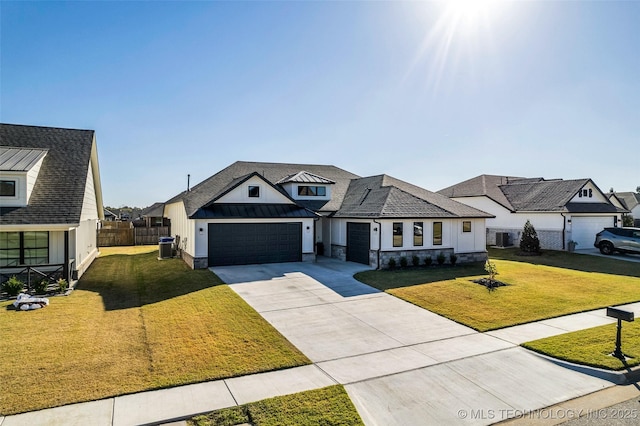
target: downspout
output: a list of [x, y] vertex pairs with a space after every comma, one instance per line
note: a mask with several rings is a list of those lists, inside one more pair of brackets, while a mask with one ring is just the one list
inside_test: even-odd
[[377, 266], [376, 270], [380, 270], [381, 268], [380, 262], [381, 242], [381, 229], [382, 231], [381, 223], [376, 221], [374, 218], [372, 222], [378, 225], [378, 237], [379, 237], [377, 253]]
[[561, 211], [561, 215], [563, 218], [563, 223], [562, 242], [562, 249], [565, 250], [566, 250], [565, 239], [566, 241], [566, 216]]
[[320, 217], [316, 217], [315, 219], [314, 217], [313, 237], [313, 248], [315, 256], [315, 260], [313, 261], [317, 262], [317, 254], [318, 256], [317, 249], [317, 240], [316, 242], [317, 237], [316, 233], [317, 227], [317, 223], [320, 219]]

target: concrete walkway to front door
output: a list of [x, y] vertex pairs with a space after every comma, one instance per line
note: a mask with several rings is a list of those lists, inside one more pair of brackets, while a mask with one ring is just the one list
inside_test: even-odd
[[387, 294], [368, 287], [352, 278], [354, 272], [367, 269], [362, 265], [322, 258], [316, 263], [300, 263], [213, 268], [214, 272], [329, 376], [338, 383], [343, 384], [366, 424], [488, 424], [546, 407], [611, 386], [612, 382], [561, 367], [518, 346], [511, 340], [478, 332]]

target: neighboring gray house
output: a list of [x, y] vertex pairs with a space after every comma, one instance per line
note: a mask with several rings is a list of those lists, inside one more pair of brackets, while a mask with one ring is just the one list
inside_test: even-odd
[[95, 136], [94, 131], [7, 124], [0, 124], [0, 272], [3, 277], [33, 268], [47, 272], [55, 271], [70, 281], [76, 279], [87, 269], [97, 255], [96, 232], [99, 220], [104, 218], [100, 176]]
[[592, 248], [595, 240], [595, 234], [605, 227], [622, 226], [621, 217], [628, 210], [616, 207], [591, 179], [570, 180], [514, 177], [490, 175], [481, 175], [441, 190], [437, 192], [459, 202], [492, 213], [495, 217], [487, 220], [487, 244], [496, 245], [496, 232], [500, 238], [506, 233], [513, 245], [518, 245], [525, 222], [529, 220], [535, 228], [539, 236], [542, 248], [560, 250], [568, 249], [568, 241], [577, 242], [577, 248]]
[[413, 255], [436, 258], [438, 253], [458, 255], [460, 262], [486, 259], [485, 222], [491, 215], [411, 184], [383, 175], [363, 178], [337, 167], [329, 165], [236, 162], [187, 191], [177, 195], [165, 203], [164, 216], [171, 219], [172, 233], [184, 259], [192, 268], [204, 268], [208, 266], [314, 260], [318, 254], [384, 268], [390, 257], [407, 257], [410, 263]]

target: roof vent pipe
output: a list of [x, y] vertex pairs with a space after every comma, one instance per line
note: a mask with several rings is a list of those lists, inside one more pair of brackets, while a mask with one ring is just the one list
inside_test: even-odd
[[191, 191], [190, 190], [190, 174], [188, 174], [187, 177], [187, 192]]

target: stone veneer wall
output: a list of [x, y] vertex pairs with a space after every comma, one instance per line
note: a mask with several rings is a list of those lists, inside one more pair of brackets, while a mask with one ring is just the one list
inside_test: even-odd
[[[401, 250], [397, 251], [380, 251], [380, 257], [381, 269], [388, 269], [389, 258], [395, 258], [397, 267], [399, 267], [401, 256], [407, 257], [408, 266], [412, 266], [412, 259], [414, 255], [420, 257], [420, 265], [424, 265], [424, 258], [429, 255], [433, 260], [433, 265], [437, 265], [436, 257], [442, 252], [445, 256], [445, 264], [450, 264], [450, 255], [454, 252], [452, 248], [444, 248], [440, 249]], [[457, 253], [457, 263], [484, 262], [488, 258], [486, 250], [479, 252]], [[331, 256], [332, 257], [346, 262], [346, 246], [336, 245], [332, 245]], [[369, 254], [370, 266], [377, 269], [378, 255], [377, 250], [370, 250]]]
[[181, 257], [190, 268], [195, 269], [204, 269], [208, 268], [208, 258], [205, 257], [195, 258], [182, 249], [181, 252]]
[[[558, 250], [563, 250], [562, 243], [562, 236], [563, 232], [560, 230], [536, 230], [536, 232], [540, 241], [540, 245], [542, 249]], [[496, 245], [496, 232], [505, 232], [509, 233], [512, 246], [518, 247], [520, 243], [520, 239], [523, 229], [503, 228], [487, 228], [487, 245]]]
[[316, 260], [316, 254], [314, 253], [303, 253], [302, 256], [302, 261], [305, 262], [315, 262]]
[[346, 261], [346, 259], [347, 247], [345, 246], [332, 244], [331, 247], [331, 257], [334, 258], [344, 261]]

